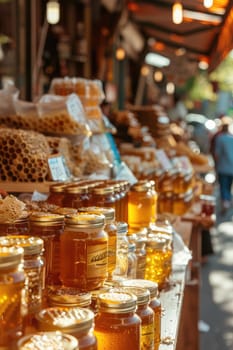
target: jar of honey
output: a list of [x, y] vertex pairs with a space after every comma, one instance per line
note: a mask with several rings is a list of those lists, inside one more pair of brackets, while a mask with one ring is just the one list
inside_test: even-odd
[[131, 286], [124, 286], [115, 289], [118, 290], [125, 292], [131, 293], [137, 297], [137, 305], [136, 314], [140, 317], [141, 321], [141, 350], [154, 350], [154, 313], [152, 309], [151, 309], [149, 305], [150, 299], [150, 294], [149, 290], [141, 287]]
[[24, 299], [24, 303], [26, 312], [30, 314], [41, 307], [42, 301], [42, 291], [44, 287], [44, 262], [42, 258], [43, 244], [43, 240], [37, 237], [28, 236], [20, 235], [8, 235], [10, 236], [0, 237], [0, 247], [8, 247], [17, 246], [23, 248], [23, 266], [25, 277]]
[[103, 215], [88, 214], [81, 214], [67, 216], [65, 219], [65, 226], [64, 233], [61, 237], [61, 279], [64, 286], [79, 288], [83, 291], [88, 291], [102, 287], [104, 282], [107, 278], [108, 236], [106, 232], [104, 231], [105, 219]]
[[215, 209], [216, 201], [215, 197], [210, 195], [202, 195], [200, 196], [201, 204], [201, 215], [206, 216], [210, 216], [214, 214], [215, 213]]
[[64, 216], [59, 214], [36, 212], [31, 214], [29, 219], [30, 227], [30, 234], [33, 236], [40, 237], [44, 242], [44, 248], [43, 255], [45, 263], [45, 286], [61, 285], [60, 276], [60, 240], [64, 230]]
[[160, 192], [173, 192], [173, 187], [177, 177], [178, 173], [177, 169], [173, 168], [165, 171], [162, 179], [160, 185]]
[[115, 214], [116, 220], [119, 220], [120, 216], [120, 212], [121, 208], [120, 209], [121, 203], [121, 187], [120, 182], [119, 184], [117, 180], [107, 180], [106, 183], [111, 186], [113, 186], [114, 191], [115, 203]]
[[166, 270], [164, 264], [165, 264], [166, 250], [166, 239], [161, 237], [157, 237], [156, 235], [149, 236], [146, 245], [147, 257], [146, 262], [146, 266], [145, 279], [147, 279], [155, 282], [158, 283], [159, 288], [163, 288], [161, 287], [167, 282], [166, 279]]
[[53, 204], [59, 207], [62, 207], [63, 205], [64, 190], [65, 188], [68, 184], [63, 182], [60, 182], [50, 185], [49, 190], [49, 195], [47, 199], [47, 201], [49, 204]]
[[27, 216], [25, 216], [18, 219], [13, 222], [0, 222], [0, 236], [4, 236], [10, 234], [8, 235], [15, 234], [22, 234], [26, 235], [29, 234], [29, 217]]
[[89, 190], [88, 186], [84, 184], [76, 184], [74, 185], [67, 186], [64, 190], [64, 195], [62, 203], [63, 208], [64, 207], [69, 207], [78, 209], [79, 208], [84, 206], [88, 206], [89, 204], [90, 197]]
[[178, 215], [182, 215], [186, 213], [190, 208], [192, 204], [193, 194], [192, 190], [189, 190], [188, 192], [177, 194], [173, 196], [173, 214]]
[[63, 287], [59, 287], [51, 289], [50, 288], [47, 298], [49, 307], [77, 307], [88, 308], [91, 304], [91, 298], [92, 296], [90, 292], [80, 292], [80, 290], [75, 288], [67, 287], [61, 286]]
[[79, 346], [79, 350], [97, 350], [97, 340], [93, 330], [94, 324], [94, 314], [92, 311], [85, 308], [75, 307], [71, 308], [57, 307], [52, 307], [41, 310], [35, 317], [35, 323], [37, 331], [43, 332], [52, 331], [57, 331], [74, 336], [78, 341]]
[[17, 347], [18, 350], [41, 349], [58, 350], [60, 349], [65, 350], [79, 350], [78, 341], [76, 338], [68, 334], [65, 334], [61, 332], [40, 332], [42, 333], [38, 333], [26, 335], [21, 338], [18, 342]]
[[155, 189], [157, 193], [160, 193], [162, 190], [162, 181], [165, 173], [162, 169], [158, 168], [156, 169], [155, 170], [154, 177], [155, 185]]
[[118, 217], [116, 217], [116, 221], [123, 222], [128, 222], [128, 193], [130, 186], [129, 182], [125, 180], [118, 180], [118, 184], [119, 183], [121, 188], [120, 195], [121, 196], [120, 203], [120, 212]]
[[157, 209], [158, 203], [158, 193], [156, 191], [155, 181], [154, 180], [150, 180], [151, 188], [151, 192], [154, 198], [154, 208], [155, 210], [152, 216], [152, 220], [150, 221], [155, 222], [157, 220], [158, 208]]
[[141, 335], [141, 321], [138, 315], [136, 314], [137, 300], [136, 296], [130, 293], [119, 291], [111, 291], [98, 295], [98, 307], [99, 311], [95, 319], [95, 333], [98, 343], [98, 348], [102, 350], [126, 350], [130, 349], [139, 350], [141, 349], [140, 339]]
[[127, 278], [128, 264], [128, 252], [129, 242], [127, 237], [128, 229], [128, 224], [125, 222], [118, 222], [116, 223], [117, 229], [117, 239], [116, 260], [116, 267], [114, 271], [113, 272], [113, 278], [114, 280], [120, 278]]
[[128, 224], [130, 228], [134, 229], [138, 229], [149, 226], [150, 222], [154, 220], [154, 216], [156, 211], [155, 209], [156, 205], [154, 195], [151, 190], [151, 182], [142, 180], [132, 186], [128, 194]]
[[8, 349], [14, 346], [19, 338], [22, 334], [22, 317], [23, 295], [25, 280], [22, 261], [23, 257], [23, 249], [19, 247], [0, 247], [0, 318], [0, 348], [4, 349]]
[[110, 207], [115, 209], [115, 205], [116, 201], [114, 193], [114, 188], [113, 186], [109, 184], [104, 183], [91, 188], [91, 193], [90, 206], [109, 207]]
[[158, 284], [149, 280], [141, 279], [134, 279], [132, 280], [126, 280], [121, 282], [122, 287], [123, 286], [129, 286], [148, 289], [150, 293], [150, 300], [149, 305], [152, 310], [153, 310], [154, 314], [154, 348], [157, 350], [159, 347], [161, 336], [161, 304], [160, 300], [158, 296]]
[[105, 218], [105, 224], [104, 229], [106, 232], [108, 236], [108, 259], [107, 263], [108, 269], [108, 280], [112, 280], [113, 271], [115, 270], [116, 264], [116, 260], [117, 238], [117, 227], [115, 221], [115, 210], [112, 208], [104, 207], [84, 207], [79, 209], [79, 212], [84, 213], [100, 214], [104, 216]]
[[173, 193], [171, 192], [162, 192], [159, 194], [158, 201], [158, 211], [160, 214], [167, 213], [173, 213]]

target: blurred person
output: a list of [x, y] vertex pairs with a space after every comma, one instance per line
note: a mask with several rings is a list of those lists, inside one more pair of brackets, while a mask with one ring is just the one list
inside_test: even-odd
[[212, 156], [215, 163], [216, 163], [215, 156], [215, 147], [216, 141], [218, 136], [222, 134], [223, 130], [223, 125], [227, 124], [230, 125], [232, 121], [232, 119], [228, 116], [222, 115], [219, 117], [220, 123], [219, 128], [217, 130], [212, 136], [210, 139], [210, 153]]
[[224, 212], [231, 207], [231, 189], [233, 181], [233, 135], [229, 133], [229, 125], [230, 124], [226, 123], [222, 125], [222, 130], [220, 134], [216, 137], [214, 149], [215, 164], [217, 173], [220, 190], [220, 195], [222, 207], [222, 211]]

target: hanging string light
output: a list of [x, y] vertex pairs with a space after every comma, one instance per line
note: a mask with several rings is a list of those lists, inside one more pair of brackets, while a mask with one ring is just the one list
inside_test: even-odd
[[173, 23], [178, 24], [182, 23], [183, 19], [183, 7], [181, 2], [177, 1], [173, 4], [172, 9], [172, 17]]
[[49, 24], [57, 24], [59, 22], [60, 18], [60, 5], [58, 1], [54, 0], [50, 0], [47, 2], [46, 9], [46, 17]]
[[203, 6], [207, 8], [211, 8], [213, 5], [213, 0], [204, 0], [203, 2]]

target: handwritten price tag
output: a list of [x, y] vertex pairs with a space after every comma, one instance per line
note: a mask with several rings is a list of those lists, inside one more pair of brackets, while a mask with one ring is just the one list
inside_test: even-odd
[[64, 181], [68, 180], [71, 176], [70, 172], [66, 164], [65, 159], [64, 157], [58, 154], [48, 158], [48, 164], [52, 180], [57, 181]]

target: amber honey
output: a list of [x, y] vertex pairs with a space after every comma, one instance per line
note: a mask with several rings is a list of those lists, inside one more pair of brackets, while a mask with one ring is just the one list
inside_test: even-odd
[[120, 210], [119, 215], [116, 219], [117, 221], [122, 222], [128, 222], [128, 193], [130, 186], [128, 181], [122, 180], [118, 180], [118, 184], [119, 183], [121, 188], [120, 195]]
[[49, 195], [47, 199], [47, 201], [49, 204], [53, 204], [57, 206], [62, 207], [63, 206], [64, 190], [67, 185], [67, 183], [66, 183], [60, 182], [62, 183], [58, 183], [52, 184], [49, 188]]
[[173, 200], [173, 214], [178, 215], [182, 215], [186, 213], [190, 208], [192, 204], [193, 194], [192, 190], [190, 190], [187, 192], [174, 195]]
[[30, 217], [30, 234], [33, 236], [40, 237], [44, 242], [44, 250], [43, 255], [45, 263], [45, 286], [61, 285], [60, 276], [60, 239], [63, 233], [64, 229], [64, 217], [63, 215], [48, 213], [39, 212], [37, 213], [33, 213]]
[[15, 222], [0, 222], [0, 236], [4, 236], [8, 234], [23, 234], [27, 235], [29, 232], [29, 220], [28, 216], [24, 216], [26, 217], [23, 217], [14, 221]]
[[107, 184], [108, 183], [104, 183], [96, 186], [91, 189], [91, 194], [90, 205], [93, 206], [106, 207], [110, 207], [115, 209], [115, 205], [116, 201], [114, 193], [114, 189], [113, 185]]
[[60, 331], [63, 333], [69, 334], [75, 337], [78, 341], [80, 350], [97, 350], [97, 341], [96, 337], [93, 332], [94, 320], [94, 313], [86, 308], [72, 307], [74, 308], [56, 307], [52, 307], [41, 310], [36, 316], [35, 321], [37, 331]]
[[61, 277], [62, 283], [66, 286], [79, 288], [84, 291], [96, 289], [101, 287], [107, 278], [108, 270], [107, 272], [108, 244], [108, 236], [104, 229], [105, 220], [103, 215], [87, 214], [68, 215], [65, 219], [65, 228], [64, 233], [61, 237]]
[[84, 206], [88, 206], [89, 204], [90, 197], [89, 190], [88, 186], [84, 184], [75, 184], [73, 185], [67, 186], [64, 190], [64, 195], [62, 203], [63, 208], [64, 207], [69, 207], [78, 209], [79, 208]]
[[171, 192], [163, 192], [165, 193], [160, 193], [158, 199], [158, 213], [162, 214], [165, 213], [173, 213], [173, 193]]
[[95, 333], [98, 343], [98, 348], [102, 350], [130, 350], [128, 349], [140, 350], [141, 325], [141, 321], [139, 317], [136, 313], [136, 306], [137, 298], [132, 294], [125, 292], [108, 292], [98, 295], [98, 307], [99, 311], [95, 319]]
[[19, 350], [30, 350], [32, 349], [43, 350], [47, 349], [52, 350], [79, 350], [78, 341], [76, 338], [70, 335], [61, 333], [62, 332], [40, 332], [42, 333], [37, 333], [24, 336], [18, 341], [17, 348]]
[[25, 278], [23, 271], [22, 258], [23, 260], [23, 249], [14, 247], [0, 247], [0, 348], [7, 349], [13, 347], [18, 339], [22, 334], [22, 319], [23, 293]]
[[116, 264], [116, 259], [117, 237], [117, 227], [115, 221], [115, 209], [111, 208], [103, 207], [84, 207], [79, 209], [79, 212], [87, 213], [100, 214], [104, 216], [105, 218], [105, 224], [104, 229], [106, 232], [108, 236], [108, 259], [107, 263], [108, 271], [108, 279], [110, 280], [112, 279], [113, 271], [115, 270]]

